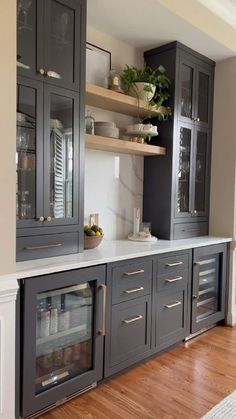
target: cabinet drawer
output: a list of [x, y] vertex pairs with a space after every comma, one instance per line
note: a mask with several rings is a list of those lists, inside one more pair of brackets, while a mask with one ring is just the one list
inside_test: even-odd
[[158, 276], [164, 274], [174, 273], [179, 271], [182, 270], [188, 269], [189, 259], [189, 254], [187, 253], [175, 253], [174, 255], [164, 256], [158, 257], [158, 266], [157, 270]]
[[157, 308], [156, 331], [156, 345], [161, 349], [177, 342], [183, 339], [187, 334], [187, 286], [181, 290], [177, 291], [173, 293], [159, 293], [157, 297]]
[[123, 264], [113, 268], [112, 271], [112, 304], [114, 304], [133, 299], [141, 296], [146, 295], [151, 293], [152, 281], [152, 260], [144, 260], [138, 262]]
[[17, 261], [22, 261], [56, 256], [68, 254], [77, 253], [78, 251], [78, 233], [63, 233], [59, 234], [55, 234], [37, 236], [21, 237], [16, 239]]
[[194, 237], [203, 236], [208, 234], [208, 223], [206, 222], [195, 222], [193, 223], [187, 223], [175, 224], [174, 227], [174, 239], [181, 239]]
[[139, 357], [144, 355], [150, 348], [150, 336], [151, 314], [151, 296], [146, 297], [142, 297], [138, 299], [113, 306], [111, 310], [110, 335], [110, 351], [108, 370], [112, 369], [116, 371], [137, 362]]
[[157, 290], [160, 291], [174, 291], [177, 289], [182, 288], [186, 286], [188, 282], [189, 271], [187, 270], [181, 270], [177, 272], [178, 273], [174, 272], [166, 273], [158, 276], [157, 281]]

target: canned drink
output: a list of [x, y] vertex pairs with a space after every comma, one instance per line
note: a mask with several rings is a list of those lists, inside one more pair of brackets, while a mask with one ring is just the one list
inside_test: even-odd
[[64, 365], [68, 365], [71, 364], [72, 360], [72, 356], [73, 350], [71, 346], [69, 346], [64, 349], [63, 357]]
[[71, 312], [62, 310], [59, 315], [59, 330], [62, 331], [68, 330], [70, 327], [70, 313]]
[[56, 334], [58, 331], [58, 309], [56, 307], [52, 307], [50, 311], [50, 334]]
[[48, 351], [43, 357], [43, 364], [44, 368], [48, 369], [52, 367], [53, 363], [53, 349], [51, 348], [50, 347]]
[[80, 343], [76, 343], [73, 347], [73, 361], [78, 361], [80, 359], [81, 355], [81, 345]]
[[39, 329], [40, 331], [40, 336], [41, 338], [46, 337], [50, 335], [50, 311], [46, 309], [40, 309], [39, 314], [39, 319], [40, 325]]

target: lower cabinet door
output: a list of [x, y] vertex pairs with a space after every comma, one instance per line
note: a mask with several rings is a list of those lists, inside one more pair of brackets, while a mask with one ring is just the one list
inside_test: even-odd
[[109, 329], [106, 337], [105, 356], [105, 376], [109, 376], [123, 369], [148, 356], [148, 352], [150, 351], [151, 331], [151, 296], [141, 297], [132, 301], [118, 304], [112, 306], [110, 316], [108, 327]]
[[163, 292], [158, 294], [157, 299], [157, 306], [156, 329], [156, 347], [160, 350], [172, 345], [182, 340], [187, 336], [188, 326], [187, 319], [188, 321], [188, 296], [187, 287], [186, 287], [173, 293], [167, 293]]

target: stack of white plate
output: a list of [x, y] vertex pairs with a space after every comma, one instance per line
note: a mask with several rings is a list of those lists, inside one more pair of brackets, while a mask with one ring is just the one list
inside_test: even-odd
[[119, 138], [119, 128], [117, 128], [115, 123], [111, 122], [105, 122], [99, 121], [94, 123], [94, 131], [95, 135], [96, 135], [113, 138]]

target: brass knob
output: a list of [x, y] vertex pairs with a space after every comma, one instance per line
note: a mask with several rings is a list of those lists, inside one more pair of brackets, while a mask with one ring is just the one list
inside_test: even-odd
[[49, 216], [45, 219], [49, 222], [53, 221], [52, 220], [52, 217], [50, 216]]
[[44, 222], [45, 218], [42, 216], [41, 215], [38, 219], [38, 221], [43, 222]]
[[197, 122], [200, 122], [200, 118], [198, 116], [196, 119]]
[[45, 70], [42, 68], [41, 67], [38, 71], [39, 74], [41, 75], [45, 75]]
[[193, 214], [197, 214], [197, 210], [195, 210], [194, 209]]

